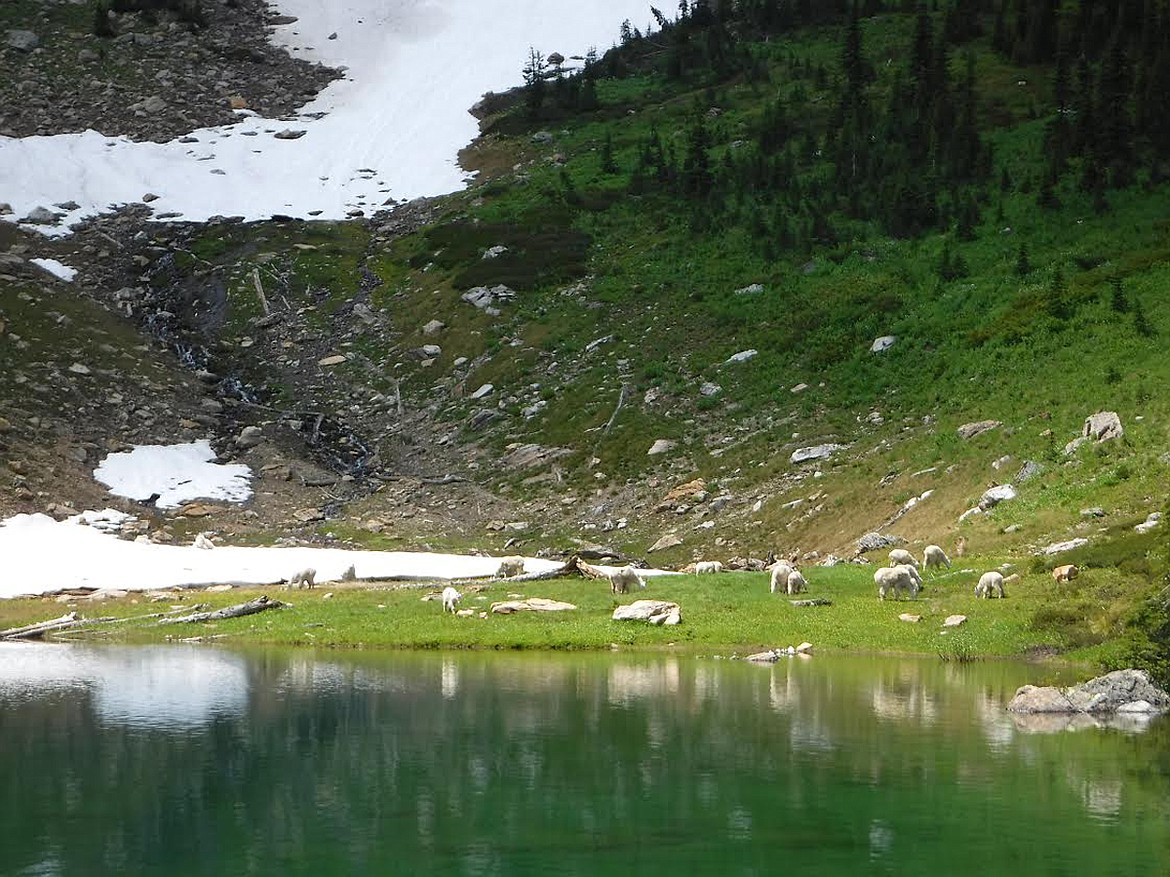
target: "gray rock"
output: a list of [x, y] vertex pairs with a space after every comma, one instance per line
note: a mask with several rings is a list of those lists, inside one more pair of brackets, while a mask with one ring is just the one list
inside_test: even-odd
[[725, 361], [725, 364], [730, 364], [741, 363], [751, 359], [757, 355], [758, 351], [754, 349], [748, 349], [734, 354]]
[[614, 611], [612, 616], [613, 620], [630, 620], [645, 621], [651, 624], [673, 626], [681, 623], [681, 610], [678, 604], [668, 601], [646, 600], [638, 600], [630, 604], [617, 607]]
[[1067, 443], [1063, 450], [1064, 456], [1070, 456], [1076, 453], [1079, 448], [1090, 441], [1087, 437], [1080, 436]]
[[1145, 521], [1136, 525], [1134, 528], [1136, 532], [1144, 534], [1158, 526], [1161, 520], [1162, 516], [1160, 512], [1152, 512], [1147, 517]]
[[481, 399], [491, 394], [494, 390], [494, 385], [490, 383], [484, 383], [469, 396], [470, 399], [475, 400]]
[[658, 439], [653, 444], [646, 454], [651, 455], [658, 455], [669, 452], [676, 446], [676, 442], [666, 439]]
[[748, 295], [762, 293], [764, 289], [763, 285], [759, 283], [753, 283], [749, 285], [735, 290], [734, 293], [737, 295]]
[[980, 434], [997, 428], [1001, 426], [1003, 422], [996, 420], [984, 420], [964, 424], [958, 427], [956, 431], [960, 438], [966, 439], [970, 439]]
[[901, 544], [904, 540], [899, 537], [881, 534], [876, 532], [871, 532], [864, 535], [857, 540], [857, 553], [862, 554], [894, 546]]
[[1095, 441], [1101, 442], [1122, 437], [1124, 431], [1118, 414], [1113, 411], [1101, 411], [1086, 418], [1082, 431], [1082, 436]]
[[432, 336], [437, 334], [447, 327], [443, 321], [437, 319], [433, 319], [425, 324], [422, 329], [423, 335]]
[[32, 31], [24, 30], [8, 30], [6, 36], [5, 45], [18, 51], [29, 52], [38, 47], [40, 43], [38, 35]]
[[1100, 507], [1090, 507], [1081, 510], [1079, 514], [1083, 517], [1092, 518], [1101, 518], [1105, 517], [1106, 513], [1104, 509]]
[[1044, 555], [1051, 555], [1060, 553], [1080, 547], [1087, 544], [1089, 540], [1085, 538], [1074, 538], [1074, 539], [1052, 544], [1041, 549], [1040, 553]]
[[285, 129], [278, 132], [273, 135], [275, 139], [286, 140], [292, 140], [301, 138], [307, 133], [305, 129]]
[[32, 210], [23, 218], [18, 221], [22, 223], [40, 225], [49, 225], [56, 224], [63, 216], [42, 206], [38, 206]]
[[674, 547], [682, 544], [683, 540], [675, 534], [666, 534], [658, 539], [652, 546], [646, 550], [650, 553]]
[[840, 444], [829, 443], [797, 449], [790, 455], [790, 463], [795, 464], [815, 460], [826, 459], [836, 452], [848, 446]]
[[883, 352], [891, 348], [896, 342], [898, 336], [889, 335], [877, 337], [872, 343], [870, 349], [871, 353], [878, 353]]
[[722, 389], [720, 385], [710, 382], [704, 382], [700, 387], [700, 394], [706, 397], [710, 397], [718, 394]]
[[1028, 460], [1023, 465], [1014, 479], [1016, 483], [1022, 483], [1038, 475], [1043, 471], [1043, 467], [1034, 461]]
[[490, 423], [499, 418], [500, 415], [498, 411], [491, 409], [478, 409], [473, 413], [468, 422], [468, 428], [473, 431], [478, 431]]
[[236, 447], [243, 449], [251, 448], [260, 444], [264, 441], [264, 437], [262, 428], [258, 426], [245, 426], [233, 441]]
[[1123, 669], [1106, 674], [1079, 685], [1063, 689], [1027, 685], [1020, 688], [1008, 706], [1008, 711], [1026, 713], [1109, 713], [1116, 712], [1141, 713], [1161, 713], [1170, 711], [1170, 694], [1153, 684], [1146, 672], [1134, 669]]
[[978, 506], [982, 511], [987, 511], [1004, 501], [1016, 499], [1018, 494], [1012, 485], [1008, 484], [994, 486], [983, 493], [979, 501]]

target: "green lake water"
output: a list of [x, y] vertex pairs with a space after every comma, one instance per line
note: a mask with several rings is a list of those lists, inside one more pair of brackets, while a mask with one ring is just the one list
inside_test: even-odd
[[1069, 730], [1018, 724], [1003, 708], [1018, 684], [1059, 681], [1051, 669], [995, 662], [954, 665], [939, 661], [817, 656], [761, 666], [711, 658], [624, 654], [240, 653], [203, 647], [109, 648], [8, 644], [0, 647], [0, 875], [626, 875], [1170, 875], [1170, 722], [1160, 718], [1147, 726]]

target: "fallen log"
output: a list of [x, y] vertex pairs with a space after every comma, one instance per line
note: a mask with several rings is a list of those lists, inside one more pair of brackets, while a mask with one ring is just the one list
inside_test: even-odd
[[65, 615], [55, 619], [0, 631], [0, 640], [25, 639], [39, 639], [48, 633], [85, 623], [84, 619], [80, 619], [76, 612], [70, 612]]
[[243, 617], [270, 609], [280, 608], [289, 605], [277, 600], [270, 600], [266, 595], [262, 595], [256, 599], [243, 603], [208, 612], [197, 612], [173, 618], [166, 618], [160, 619], [159, 624], [192, 623]]

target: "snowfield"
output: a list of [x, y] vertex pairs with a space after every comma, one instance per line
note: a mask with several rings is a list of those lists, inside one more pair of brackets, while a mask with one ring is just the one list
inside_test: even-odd
[[[458, 190], [469, 178], [457, 165], [457, 153], [479, 133], [469, 109], [488, 90], [505, 90], [520, 83], [530, 47], [544, 54], [584, 55], [592, 46], [603, 52], [615, 42], [624, 18], [646, 30], [650, 6], [640, 0], [280, 0], [274, 8], [299, 20], [276, 28], [273, 39], [298, 57], [347, 70], [344, 78], [331, 84], [292, 121], [265, 119], [243, 110], [236, 124], [193, 132], [196, 142], [138, 143], [93, 132], [17, 139], [0, 137], [0, 199], [14, 208], [7, 220], [18, 221], [40, 206], [65, 214], [59, 226], [28, 226], [50, 235], [67, 235], [69, 224], [154, 194], [154, 214], [172, 214], [186, 221], [203, 221], [216, 215], [258, 220], [277, 214], [340, 220], [355, 211], [371, 213], [395, 202]], [[304, 132], [294, 139], [278, 139], [275, 134]], [[70, 202], [80, 205], [67, 211], [54, 206]]]

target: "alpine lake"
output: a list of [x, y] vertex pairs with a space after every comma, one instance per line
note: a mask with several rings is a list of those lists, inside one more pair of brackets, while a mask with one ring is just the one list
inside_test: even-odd
[[0, 644], [0, 874], [5, 875], [594, 875], [1162, 875], [1170, 873], [1170, 719], [1112, 725], [1012, 715], [1004, 707], [1020, 684], [1076, 682], [1068, 670], [1015, 662], [816, 655], [760, 664], [714, 657], [655, 653], [234, 651], [204, 646], [119, 646]]

